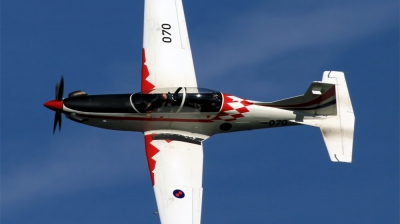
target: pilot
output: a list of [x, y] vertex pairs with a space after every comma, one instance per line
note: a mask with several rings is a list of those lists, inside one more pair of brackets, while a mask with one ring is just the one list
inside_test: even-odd
[[173, 101], [171, 96], [170, 93], [163, 93], [161, 94], [157, 94], [148, 104], [145, 109], [147, 113], [148, 112], [152, 112], [155, 108], [156, 109], [161, 112], [161, 108], [167, 106], [172, 106], [172, 104], [171, 104]]
[[[210, 101], [212, 102], [211, 105], [216, 107], [221, 105], [221, 101], [220, 96], [216, 93], [214, 92], [211, 100]], [[219, 109], [218, 107], [217, 109]]]
[[207, 100], [207, 104], [201, 106], [201, 112], [218, 112], [221, 106], [221, 100], [220, 95], [214, 92], [211, 97]]

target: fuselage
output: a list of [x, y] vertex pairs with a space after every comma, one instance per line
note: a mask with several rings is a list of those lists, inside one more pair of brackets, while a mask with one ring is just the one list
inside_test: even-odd
[[141, 92], [133, 94], [94, 95], [80, 94], [70, 94], [69, 97], [62, 100], [62, 112], [71, 120], [84, 124], [101, 128], [116, 130], [144, 132], [154, 130], [178, 130], [202, 134], [209, 136], [220, 133], [295, 125], [297, 124], [289, 121], [295, 119], [296, 115], [291, 111], [271, 107], [256, 105], [252, 101], [208, 89], [184, 87], [177, 88], [157, 89], [145, 93]]

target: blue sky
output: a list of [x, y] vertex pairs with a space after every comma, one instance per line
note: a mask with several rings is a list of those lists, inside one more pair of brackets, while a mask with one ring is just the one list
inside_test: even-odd
[[[252, 131], [213, 136], [204, 143], [204, 189], [202, 223], [399, 223], [399, 1], [251, 1], [183, 1], [199, 86], [217, 90], [252, 100], [270, 101], [303, 94], [311, 82], [320, 80], [325, 69], [345, 71], [348, 85], [356, 117], [353, 164], [339, 164], [330, 162], [320, 131], [315, 128], [305, 126]], [[139, 133], [117, 132], [84, 126], [63, 118], [62, 132], [52, 135], [54, 113], [43, 107], [43, 103], [54, 98], [54, 86], [63, 74], [65, 78], [65, 94], [80, 89], [92, 94], [127, 93], [140, 91], [140, 80], [143, 15], [143, 2], [123, 0], [107, 1], [7, 1], [1, 3], [1, 223], [159, 223], [159, 218], [152, 213], [157, 210], [146, 161], [143, 135]]]

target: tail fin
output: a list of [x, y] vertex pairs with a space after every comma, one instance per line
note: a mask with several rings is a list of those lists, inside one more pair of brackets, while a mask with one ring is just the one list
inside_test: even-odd
[[355, 118], [348, 90], [344, 74], [343, 72], [331, 71], [325, 71], [321, 82], [313, 82], [304, 95], [268, 103], [255, 102], [254, 104], [259, 105], [273, 107], [287, 110], [291, 110], [298, 115], [292, 122], [319, 127], [323, 136], [330, 158], [334, 162], [346, 162], [351, 163]]

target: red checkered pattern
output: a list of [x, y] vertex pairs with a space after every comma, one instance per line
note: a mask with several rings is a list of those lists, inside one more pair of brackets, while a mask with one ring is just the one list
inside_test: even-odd
[[239, 98], [228, 94], [223, 94], [223, 100], [224, 98], [223, 106], [220, 113], [215, 117], [211, 120], [223, 120], [227, 122], [235, 120], [245, 116], [242, 114], [249, 112], [248, 108], [246, 107], [252, 104], [244, 99]]

